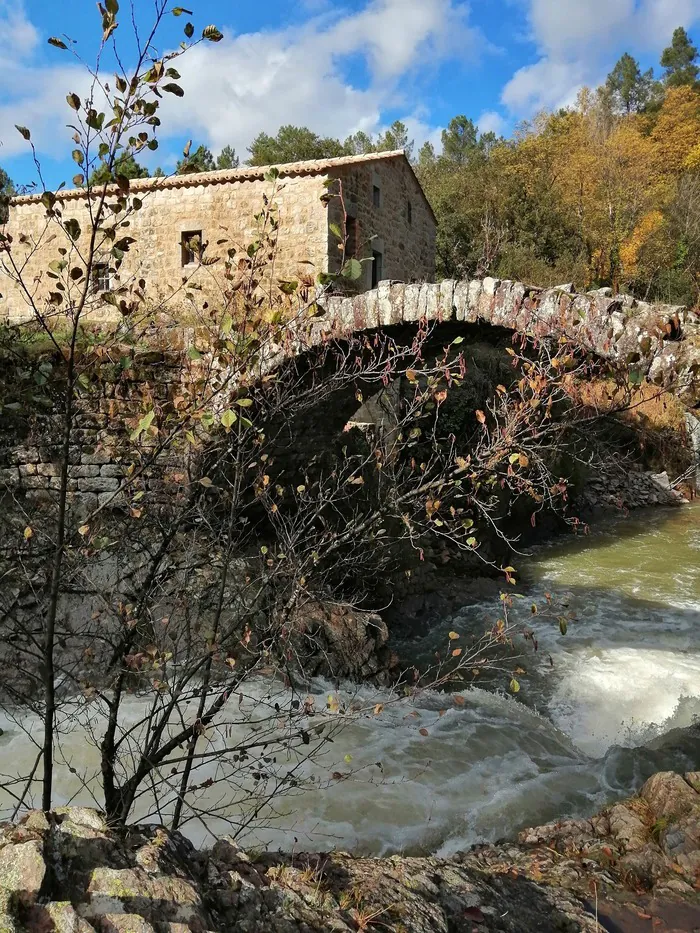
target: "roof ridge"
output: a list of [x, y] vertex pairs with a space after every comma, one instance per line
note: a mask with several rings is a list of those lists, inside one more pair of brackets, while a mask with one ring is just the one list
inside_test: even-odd
[[[317, 173], [329, 169], [360, 163], [406, 157], [404, 149], [363, 154], [258, 166], [245, 166], [234, 169], [226, 169], [167, 176], [132, 179], [130, 183], [130, 193], [153, 190], [190, 187], [239, 181], [262, 179], [275, 167], [282, 177]], [[85, 187], [55, 191], [57, 200], [75, 200], [86, 197], [88, 193]], [[41, 202], [43, 192], [15, 196], [10, 201], [10, 205], [16, 205]], [[116, 194], [121, 189], [115, 184], [107, 187], [108, 194]], [[98, 186], [92, 189], [94, 197], [98, 196], [102, 189]]]

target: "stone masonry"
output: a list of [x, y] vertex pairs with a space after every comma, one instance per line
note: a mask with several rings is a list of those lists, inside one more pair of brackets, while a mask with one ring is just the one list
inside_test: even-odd
[[[583, 348], [632, 370], [640, 377], [677, 394], [690, 411], [700, 406], [700, 323], [696, 314], [684, 308], [650, 304], [597, 292], [578, 296], [568, 288], [538, 289], [518, 283], [487, 278], [470, 282], [444, 281], [436, 285], [381, 282], [379, 288], [353, 297], [324, 297], [320, 301], [323, 311], [266, 361], [266, 369], [272, 369], [291, 353], [298, 353], [325, 340], [379, 328], [391, 328], [420, 322], [451, 325], [451, 340], [456, 327], [485, 323], [543, 340], [566, 336]], [[88, 393], [82, 401], [71, 452], [70, 492], [90, 506], [116, 502], [114, 495], [134, 454], [128, 440], [131, 421], [140, 410], [144, 388], [161, 403], [177, 395], [186, 364], [187, 330], [183, 328], [166, 339], [173, 345], [167, 352], [139, 351], [128, 368], [110, 379], [96, 380], [98, 394]], [[0, 435], [0, 486], [40, 497], [54, 490], [59, 484], [53, 416], [48, 415], [36, 425], [35, 435], [22, 441]], [[159, 475], [143, 477], [147, 489], [161, 488]], [[181, 472], [182, 463], [168, 463], [166, 472]]]
[[[143, 279], [142, 290], [153, 307], [166, 302], [177, 310], [186, 303], [188, 289], [215, 300], [220, 286], [221, 274], [211, 275], [211, 268], [188, 261], [191, 257], [183, 247], [184, 235], [200, 234], [209, 259], [225, 257], [233, 247], [238, 255], [259, 238], [255, 216], [278, 185], [274, 201], [279, 210], [279, 238], [273, 278], [284, 280], [339, 270], [338, 238], [329, 231], [331, 222], [343, 226], [339, 200], [326, 205], [321, 197], [339, 186], [327, 186], [328, 181], [341, 180], [349, 224], [350, 250], [359, 260], [381, 256], [374, 274], [409, 281], [431, 281], [435, 273], [435, 217], [403, 151], [280, 165], [278, 182], [266, 179], [270, 167], [255, 167], [131, 181], [129, 196], [128, 226], [118, 229], [117, 237], [130, 236], [134, 240], [117, 274], [110, 253], [112, 242], [105, 239], [103, 254], [98, 253], [101, 277], [96, 277], [84, 317], [98, 319], [114, 312], [101, 297], [101, 290], [128, 287]], [[58, 287], [48, 264], [61, 260], [60, 248], [67, 249], [71, 267], [78, 262], [77, 250], [86, 248], [90, 205], [85, 190], [77, 189], [56, 194], [65, 220], [76, 219], [83, 233], [75, 245], [48, 214], [39, 194], [17, 197], [11, 203], [9, 219], [2, 232], [12, 237], [12, 250], [16, 263], [24, 262], [24, 279], [41, 310], [49, 293]], [[28, 301], [11, 279], [7, 257], [0, 253], [0, 319], [21, 320], [31, 316]], [[371, 287], [373, 273], [371, 260], [364, 263], [360, 289]], [[68, 282], [59, 309], [66, 306], [81, 285]], [[112, 187], [106, 203], [115, 203], [120, 191]], [[136, 199], [142, 206], [132, 210]]]

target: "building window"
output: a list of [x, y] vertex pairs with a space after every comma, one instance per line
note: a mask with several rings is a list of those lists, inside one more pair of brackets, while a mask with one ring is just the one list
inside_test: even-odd
[[381, 190], [379, 186], [375, 184], [373, 187], [373, 204], [375, 208], [381, 208]]
[[99, 293], [109, 291], [111, 286], [109, 265], [106, 263], [97, 263], [93, 266], [92, 273], [92, 289], [93, 293]]
[[407, 216], [408, 224], [412, 226], [413, 218], [413, 213], [412, 204], [410, 200], [407, 203]]
[[345, 255], [346, 259], [357, 258], [358, 246], [357, 218], [351, 217], [347, 217], [346, 222], [346, 232]]
[[195, 263], [201, 251], [202, 239], [202, 230], [195, 231], [186, 231], [181, 234], [181, 262], [183, 266]]
[[372, 251], [372, 288], [376, 288], [383, 277], [383, 253], [376, 251]]

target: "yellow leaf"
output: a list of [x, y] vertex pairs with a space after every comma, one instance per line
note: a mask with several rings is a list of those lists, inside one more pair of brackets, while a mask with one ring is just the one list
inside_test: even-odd
[[31, 527], [27, 526], [24, 531], [24, 538], [25, 540], [29, 540], [33, 535], [33, 531]]
[[449, 639], [452, 640], [456, 640], [460, 637], [458, 633], [451, 631], [449, 634]]

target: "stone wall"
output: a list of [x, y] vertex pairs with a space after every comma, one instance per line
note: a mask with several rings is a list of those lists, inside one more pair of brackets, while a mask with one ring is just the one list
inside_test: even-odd
[[[110, 287], [129, 286], [142, 279], [146, 282], [145, 296], [154, 304], [167, 299], [169, 311], [186, 306], [188, 289], [201, 304], [201, 296], [217, 300], [223, 279], [218, 268], [200, 267], [196, 263], [183, 265], [182, 234], [201, 231], [202, 242], [208, 243], [206, 256], [222, 258], [232, 246], [239, 252], [258, 237], [254, 217], [262, 208], [264, 195], [270, 195], [273, 185], [261, 178], [225, 184], [196, 184], [196, 179], [185, 185], [171, 188], [134, 183], [132, 199], [137, 196], [144, 206], [129, 214], [129, 227], [119, 231], [119, 236], [131, 236], [136, 241], [125, 256], [118, 277], [112, 274]], [[314, 273], [327, 269], [327, 215], [320, 196], [325, 192], [322, 174], [282, 178], [276, 202], [279, 208], [279, 248], [274, 270], [277, 278], [292, 278], [312, 268], [301, 263], [312, 262]], [[45, 207], [34, 198], [20, 198], [14, 203], [5, 231], [14, 237], [13, 252], [26, 261], [25, 276], [34, 297], [40, 301], [56, 286], [46, 272], [50, 262], [59, 258], [58, 247], [70, 248], [71, 264], [78, 261], [75, 248], [56, 224], [47, 221]], [[27, 317], [28, 305], [15, 285], [4, 275], [0, 264], [1, 293], [0, 316], [15, 320]], [[63, 218], [76, 218], [83, 232], [76, 248], [86, 250], [89, 227], [89, 205], [84, 197], [65, 200]], [[96, 319], [114, 312], [96, 293], [89, 301], [86, 317]], [[97, 262], [110, 263], [110, 242], [106, 240]], [[68, 286], [67, 298], [79, 294], [80, 285]], [[20, 233], [29, 239], [23, 247], [19, 242]]]
[[[436, 222], [433, 212], [411, 167], [405, 159], [373, 162], [349, 166], [334, 173], [341, 180], [347, 214], [355, 224], [354, 238], [356, 246], [352, 251], [357, 259], [371, 260], [374, 250], [382, 253], [382, 269], [379, 278], [399, 280], [407, 282], [431, 282], [435, 280]], [[373, 271], [371, 261], [363, 262], [362, 291], [371, 288]], [[329, 204], [330, 220], [342, 228], [341, 204], [338, 200]], [[337, 239], [331, 235], [329, 246], [329, 257], [338, 256]], [[374, 205], [374, 187], [379, 188], [379, 208]], [[334, 271], [338, 269], [337, 260]]]
[[[373, 249], [383, 252], [384, 275], [409, 281], [434, 279], [436, 221], [410, 165], [401, 152], [281, 166], [274, 202], [279, 210], [278, 252], [269, 271], [274, 279], [293, 279], [338, 269], [338, 239], [329, 232], [329, 218], [339, 220], [339, 202], [323, 203], [329, 179], [342, 178], [350, 213], [356, 218], [361, 255], [371, 256]], [[134, 240], [117, 273], [110, 274], [110, 288], [135, 286], [142, 279], [150, 308], [166, 300], [170, 310], [186, 309], [188, 290], [200, 306], [203, 298], [216, 302], [225, 283], [221, 265], [200, 267], [198, 263], [183, 263], [182, 234], [200, 232], [209, 259], [223, 259], [234, 246], [239, 254], [260, 237], [255, 216], [262, 210], [264, 197], [271, 197], [275, 183], [265, 180], [266, 168], [248, 168], [159, 179], [142, 179], [131, 182], [128, 215], [118, 215], [129, 222], [117, 230], [117, 239], [128, 236]], [[32, 296], [42, 304], [51, 291], [63, 299], [52, 311], [58, 313], [80, 294], [81, 282], [63, 281], [66, 291], [61, 291], [55, 273], [48, 268], [51, 262], [66, 259], [70, 266], [81, 265], [79, 253], [87, 251], [91, 207], [83, 190], [58, 193], [63, 220], [76, 219], [83, 233], [75, 245], [48, 214], [39, 194], [14, 198], [4, 232], [12, 237], [14, 264], [23, 266], [24, 279]], [[0, 252], [0, 319], [21, 320], [28, 316], [28, 299], [9, 277], [9, 259]], [[97, 319], [115, 314], [97, 292], [89, 298], [84, 318]], [[104, 240], [96, 262], [110, 264], [111, 240]], [[370, 287], [373, 276], [368, 262], [360, 287]], [[376, 182], [381, 190], [380, 208], [373, 205], [373, 189]], [[115, 205], [119, 193], [115, 187], [106, 202]], [[62, 258], [58, 248], [69, 250]], [[134, 211], [135, 200], [142, 206]]]
[[[136, 445], [130, 442], [130, 433], [149, 399], [156, 400], [160, 406], [177, 395], [188, 365], [185, 355], [181, 350], [163, 351], [152, 350], [133, 352], [128, 367], [94, 364], [99, 373], [80, 389], [69, 457], [68, 487], [69, 501], [78, 503], [86, 513], [101, 505], [122, 506], [122, 502], [115, 496], [131, 464], [150, 454], [148, 444]], [[61, 414], [58, 405], [54, 411], [36, 410], [29, 420], [15, 423], [8, 417], [3, 418], [0, 433], [0, 492], [20, 493], [37, 502], [52, 501], [60, 484]], [[132, 492], [143, 490], [161, 496], [168, 490], [168, 467], [175, 473], [186, 468], [185, 456], [159, 456], [157, 465], [144, 471]]]

